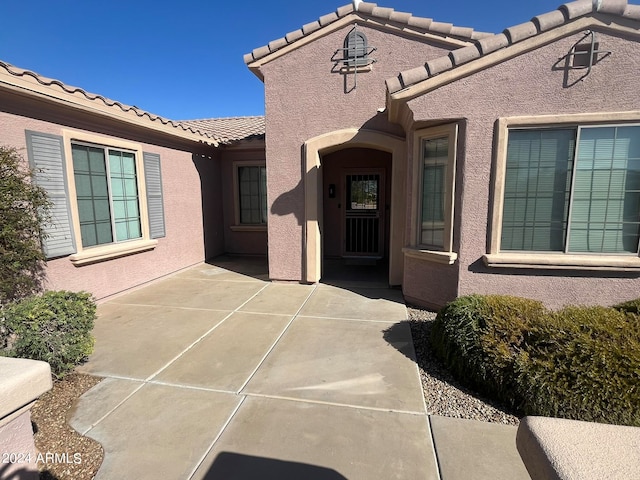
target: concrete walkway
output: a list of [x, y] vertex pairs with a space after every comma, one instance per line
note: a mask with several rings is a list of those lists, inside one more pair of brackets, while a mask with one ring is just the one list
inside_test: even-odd
[[96, 348], [88, 363], [79, 368], [81, 372], [107, 377], [81, 398], [70, 419], [72, 427], [102, 443], [106, 454], [98, 479], [345, 479], [509, 479], [528, 478], [515, 449], [515, 428], [426, 415], [424, 403], [404, 304], [400, 291], [388, 289], [269, 283], [263, 261], [221, 257], [214, 265], [201, 265], [101, 304], [95, 328]]

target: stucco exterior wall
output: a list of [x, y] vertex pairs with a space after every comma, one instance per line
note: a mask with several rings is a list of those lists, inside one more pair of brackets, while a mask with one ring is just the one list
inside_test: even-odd
[[224, 234], [224, 252], [235, 254], [262, 255], [267, 255], [267, 231], [257, 231], [232, 229], [237, 225], [236, 220], [237, 188], [235, 184], [237, 180], [234, 176], [234, 169], [245, 164], [250, 165], [265, 164], [264, 142], [256, 140], [248, 142], [247, 146], [222, 150], [220, 154], [221, 158], [221, 174], [225, 180], [222, 184], [222, 199]]
[[[47, 107], [46, 103], [14, 98], [8, 95], [0, 98], [0, 142], [17, 148], [26, 160], [27, 156], [25, 130], [29, 130], [61, 136], [63, 129], [72, 129], [82, 132], [98, 133], [106, 138], [134, 141], [140, 143], [143, 151], [160, 154], [161, 161], [166, 237], [158, 239], [156, 249], [123, 257], [77, 267], [66, 257], [52, 260], [47, 263], [47, 278], [45, 288], [50, 289], [84, 290], [91, 292], [98, 300], [195, 264], [204, 260], [203, 214], [200, 178], [194, 162], [194, 157], [205, 158], [211, 155], [204, 149], [200, 152], [190, 151], [187, 146], [173, 145], [166, 139], [153, 138], [140, 131], [123, 129], [117, 125], [100, 125], [99, 120], [84, 118], [73, 111]], [[215, 235], [211, 242], [212, 248], [222, 250], [222, 237], [216, 242]]]
[[376, 111], [385, 106], [385, 79], [415, 65], [417, 59], [427, 59], [441, 56], [448, 51], [443, 44], [432, 45], [419, 42], [413, 38], [400, 36], [363, 25], [358, 27], [367, 37], [369, 45], [377, 48], [371, 57], [377, 60], [371, 71], [357, 73], [357, 89], [349, 91], [353, 86], [354, 78], [352, 74], [345, 76], [338, 71], [341, 65], [331, 58], [341, 57], [341, 51], [337, 54], [352, 26], [340, 29], [275, 59], [260, 68], [265, 80], [266, 152], [268, 173], [268, 201], [271, 206], [269, 218], [269, 261], [271, 278], [281, 280], [302, 280], [304, 202], [304, 185], [302, 179], [302, 148], [305, 141], [322, 134], [346, 128], [363, 128], [382, 131], [404, 136], [401, 127], [387, 123], [386, 115]]
[[[457, 157], [458, 188], [455, 209], [461, 224], [456, 223], [454, 235], [459, 255], [459, 275], [457, 295], [476, 293], [496, 293], [517, 295], [539, 299], [553, 307], [569, 304], [609, 304], [637, 297], [640, 290], [640, 274], [630, 273], [489, 268], [483, 264], [482, 255], [488, 252], [494, 146], [495, 122], [500, 117], [624, 111], [640, 110], [640, 76], [640, 47], [635, 41], [617, 36], [599, 33], [600, 48], [614, 53], [600, 61], [584, 79], [572, 85], [585, 70], [566, 70], [562, 59], [583, 36], [582, 32], [560, 40], [442, 87], [408, 102], [416, 121], [439, 119], [464, 119], [466, 130], [463, 138], [466, 150]], [[440, 268], [425, 265], [421, 270], [425, 274]], [[418, 267], [409, 265], [407, 271], [413, 271]]]

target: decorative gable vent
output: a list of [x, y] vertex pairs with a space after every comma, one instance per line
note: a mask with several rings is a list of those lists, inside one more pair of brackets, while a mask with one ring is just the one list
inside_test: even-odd
[[369, 57], [369, 53], [376, 49], [369, 49], [366, 36], [363, 32], [357, 31], [357, 24], [349, 33], [345, 39], [343, 51], [344, 57], [344, 65], [350, 67], [357, 67], [369, 65], [375, 61]]
[[[371, 65], [377, 61], [369, 56], [377, 49], [368, 45], [367, 38], [363, 31], [358, 30], [358, 26], [356, 23], [353, 28], [348, 33], [343, 43], [343, 47], [336, 50], [330, 60], [335, 64], [331, 72], [340, 73], [345, 76], [345, 93], [355, 90], [357, 86], [357, 76], [358, 72], [366, 72], [372, 70]], [[347, 86], [347, 74], [353, 74], [353, 88]]]

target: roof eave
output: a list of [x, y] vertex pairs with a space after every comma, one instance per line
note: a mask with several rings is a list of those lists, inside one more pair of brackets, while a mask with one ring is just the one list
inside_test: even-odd
[[79, 91], [70, 93], [56, 86], [58, 81], [50, 85], [39, 83], [34, 74], [30, 74], [27, 78], [13, 75], [7, 71], [0, 71], [0, 89], [24, 96], [38, 99], [102, 117], [143, 128], [174, 137], [216, 147], [220, 144], [216, 139], [199, 133], [189, 128], [184, 128], [177, 123], [133, 108], [126, 111], [116, 106], [108, 105], [104, 102], [88, 98]]
[[264, 82], [264, 78], [259, 67], [288, 53], [356, 22], [363, 26], [375, 27], [393, 33], [400, 33], [420, 41], [430, 41], [448, 47], [460, 48], [472, 44], [472, 39], [464, 40], [448, 35], [443, 35], [421, 30], [419, 28], [401, 24], [391, 21], [369, 16], [360, 12], [353, 12], [304, 36], [267, 54], [249, 61], [251, 54], [245, 55], [245, 61], [250, 70]]
[[[601, 31], [611, 31], [620, 33], [640, 39], [640, 32], [637, 27], [639, 22], [615, 15], [599, 13], [580, 17], [551, 30], [543, 32], [517, 43], [513, 43], [503, 48], [431, 77], [393, 93], [389, 92], [387, 85], [387, 109], [389, 113], [389, 121], [393, 123], [401, 123], [406, 114], [404, 105], [412, 99], [430, 92], [442, 86], [472, 75], [480, 71], [534, 50], [551, 43], [560, 38], [568, 36], [590, 28], [597, 28]], [[635, 28], [631, 27], [631, 23], [637, 26]]]

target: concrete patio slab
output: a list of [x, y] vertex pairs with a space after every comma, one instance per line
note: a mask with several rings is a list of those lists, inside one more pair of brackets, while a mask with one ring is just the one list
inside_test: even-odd
[[102, 444], [105, 451], [105, 458], [96, 478], [101, 479], [187, 479], [206, 453], [240, 402], [239, 397], [230, 394], [146, 384], [117, 409], [90, 431], [90, 436]]
[[144, 305], [159, 305], [199, 309], [220, 310], [234, 310], [240, 306], [263, 288], [265, 284], [261, 282], [237, 282], [203, 279], [187, 278], [176, 276], [114, 299], [113, 303], [122, 303]]
[[261, 362], [263, 358], [291, 320], [293, 316], [244, 313], [237, 312], [228, 318], [213, 331], [156, 377], [156, 381], [236, 392], [242, 387]]
[[270, 284], [247, 303], [240, 308], [240, 311], [259, 313], [284, 314], [295, 315], [313, 291], [315, 287], [311, 285], [281, 284]]
[[194, 475], [193, 479], [249, 479], [258, 478], [268, 480], [295, 479], [316, 480], [351, 479], [413, 479], [436, 480], [438, 476], [426, 416], [366, 410], [282, 400], [248, 397], [230, 424]]
[[68, 414], [68, 422], [73, 428], [83, 435], [102, 419], [106, 415], [111, 412], [138, 389], [144, 385], [143, 381], [138, 381], [110, 378], [105, 378], [81, 397]]
[[513, 426], [436, 416], [431, 416], [430, 421], [442, 480], [467, 480], [471, 477], [475, 480], [531, 480], [517, 450], [515, 441], [517, 428]]
[[347, 290], [339, 287], [320, 284], [300, 312], [300, 316], [336, 318], [353, 319], [389, 322], [397, 322], [406, 320], [407, 316], [405, 307], [401, 292], [397, 290], [373, 288], [354, 288]]
[[[243, 393], [267, 395], [286, 398], [302, 399], [348, 405], [424, 413], [424, 403], [414, 358], [410, 330], [407, 324], [400, 324], [297, 317], [244, 390]], [[403, 353], [391, 344], [405, 347]]]
[[103, 444], [106, 455], [97, 479], [123, 478], [177, 480], [194, 478], [337, 479], [417, 478], [434, 480], [528, 478], [515, 448], [515, 428], [427, 416], [406, 311], [400, 291], [376, 288], [271, 284], [257, 278], [267, 272], [264, 260], [253, 259], [246, 265], [241, 259], [224, 257], [209, 265], [201, 265], [99, 305], [94, 355], [78, 370], [107, 377], [82, 397], [69, 419], [74, 427]]
[[[268, 281], [268, 272], [260, 268], [252, 268], [245, 266], [234, 271], [220, 267], [222, 266], [208, 264], [204, 263], [179, 273], [175, 277], [182, 278], [201, 279], [223, 281], [253, 282]], [[222, 264], [228, 264], [231, 262], [226, 262]]]
[[[159, 370], [186, 348], [225, 318], [231, 312], [184, 309], [159, 306], [147, 306], [118, 304], [112, 301], [99, 306], [93, 334], [96, 339], [95, 349], [88, 362], [76, 369], [80, 372], [103, 376], [116, 376], [140, 379], [145, 379]], [[128, 295], [119, 299], [129, 302]], [[140, 295], [136, 292], [130, 295]]]

